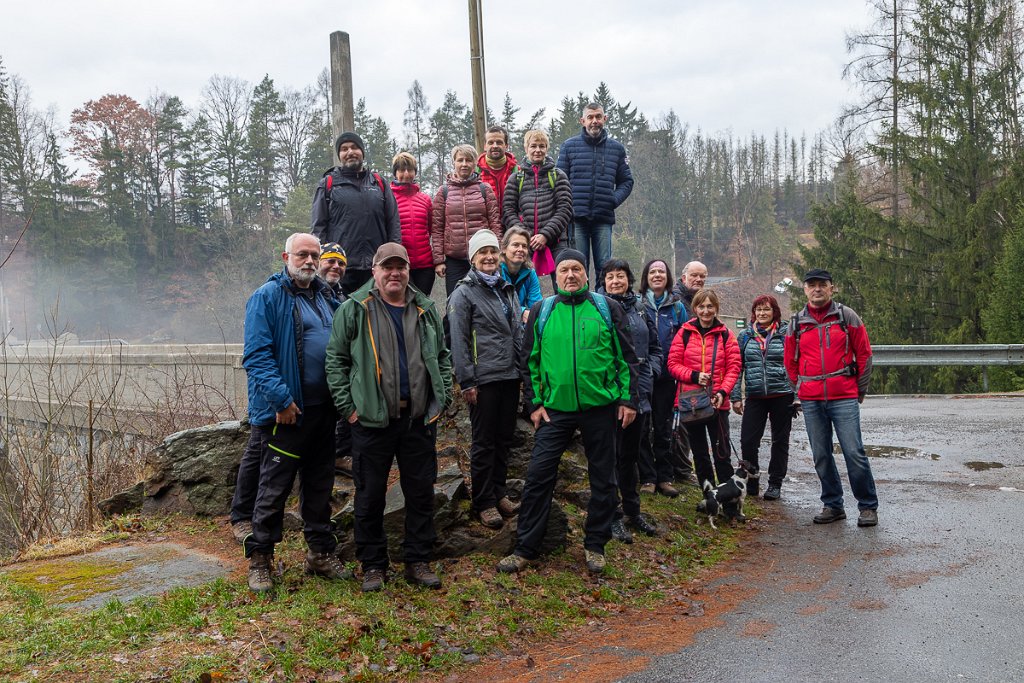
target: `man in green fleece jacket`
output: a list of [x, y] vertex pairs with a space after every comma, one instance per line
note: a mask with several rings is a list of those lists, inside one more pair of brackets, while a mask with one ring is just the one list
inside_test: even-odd
[[524, 395], [536, 431], [534, 448], [528, 468], [520, 512], [515, 551], [497, 564], [500, 572], [518, 572], [537, 558], [546, 528], [561, 456], [579, 427], [587, 458], [591, 492], [585, 527], [584, 545], [587, 570], [595, 574], [605, 571], [604, 545], [611, 539], [611, 526], [618, 501], [615, 476], [617, 423], [627, 428], [637, 413], [637, 360], [622, 307], [588, 291], [585, 257], [575, 249], [564, 249], [558, 256], [555, 270], [557, 294], [532, 306], [526, 325], [523, 353]]
[[409, 284], [409, 257], [404, 246], [389, 241], [376, 250], [372, 263], [372, 279], [352, 294], [335, 315], [326, 354], [326, 379], [339, 414], [352, 425], [353, 478], [355, 485], [354, 533], [357, 557], [363, 568], [362, 591], [380, 591], [387, 578], [389, 559], [383, 523], [388, 477], [393, 462], [397, 460], [405, 503], [405, 531], [402, 548], [407, 582], [437, 589], [442, 583], [428, 565], [436, 535], [433, 520], [433, 487], [437, 475], [436, 422], [452, 398], [451, 355], [444, 343], [440, 317], [432, 301]]

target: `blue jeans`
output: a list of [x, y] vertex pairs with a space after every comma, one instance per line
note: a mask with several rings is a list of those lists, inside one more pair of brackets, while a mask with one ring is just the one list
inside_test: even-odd
[[851, 488], [861, 510], [878, 508], [878, 502], [874, 480], [862, 441], [859, 404], [856, 398], [825, 401], [811, 400], [802, 402], [804, 419], [816, 471], [822, 486], [821, 500], [826, 507], [842, 510], [844, 506], [842, 483], [836, 466], [832, 442], [833, 429], [839, 442], [846, 462]]
[[575, 248], [582, 252], [586, 260], [585, 265], [588, 271], [591, 261], [591, 250], [594, 264], [594, 278], [591, 285], [591, 290], [594, 291], [604, 283], [601, 279], [601, 269], [606, 261], [612, 257], [611, 224], [594, 224], [584, 221], [574, 221], [575, 237]]

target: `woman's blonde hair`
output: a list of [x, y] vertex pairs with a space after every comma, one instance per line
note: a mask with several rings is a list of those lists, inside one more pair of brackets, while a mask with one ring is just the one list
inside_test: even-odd
[[542, 138], [550, 147], [550, 139], [546, 132], [542, 130], [537, 129], [528, 131], [524, 135], [524, 149], [528, 149], [530, 143], [533, 138], [537, 137]]
[[462, 155], [466, 156], [475, 162], [479, 155], [475, 147], [469, 144], [461, 144], [454, 147], [451, 154], [452, 161], [456, 160], [458, 156]]
[[[526, 241], [528, 250], [529, 250], [530, 232], [524, 228], [517, 226], [507, 229], [503, 235], [501, 242], [501, 260], [506, 263], [506, 258], [505, 253], [511, 241], [512, 237], [517, 236], [523, 237]], [[533, 267], [532, 261], [528, 257], [522, 267], [529, 269]]]

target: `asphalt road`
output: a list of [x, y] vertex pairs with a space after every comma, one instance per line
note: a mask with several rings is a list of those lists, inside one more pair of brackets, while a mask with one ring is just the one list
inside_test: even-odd
[[715, 625], [698, 633], [691, 643], [675, 653], [650, 657], [644, 670], [619, 679], [635, 683], [661, 681], [1024, 681], [1024, 443], [1024, 396], [869, 398], [862, 407], [862, 426], [880, 496], [879, 527], [863, 529], [856, 527], [856, 510], [841, 463], [849, 519], [822, 527], [810, 523], [821, 504], [801, 418], [794, 426], [790, 476], [783, 486], [783, 501], [763, 504], [767, 523], [731, 571], [706, 590], [709, 599], [733, 594], [745, 596], [737, 605], [723, 612]]

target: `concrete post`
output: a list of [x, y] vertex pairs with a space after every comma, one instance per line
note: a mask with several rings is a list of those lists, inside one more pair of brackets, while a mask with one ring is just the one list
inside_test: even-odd
[[473, 117], [476, 147], [479, 152], [483, 151], [487, 124], [486, 87], [483, 50], [483, 27], [480, 0], [469, 0], [470, 45], [471, 55], [471, 68], [473, 95]]
[[341, 31], [335, 31], [330, 34], [332, 109], [332, 118], [333, 138], [336, 139], [342, 132], [354, 130], [354, 112], [350, 42], [348, 33]]

